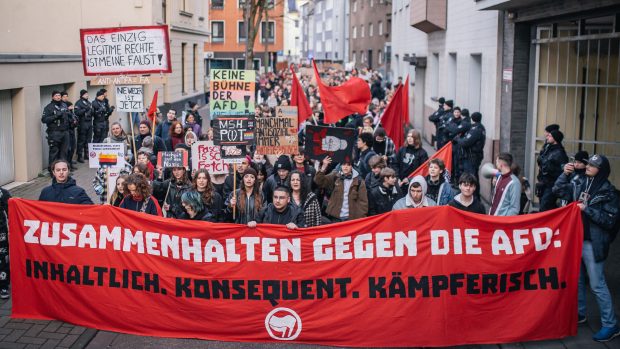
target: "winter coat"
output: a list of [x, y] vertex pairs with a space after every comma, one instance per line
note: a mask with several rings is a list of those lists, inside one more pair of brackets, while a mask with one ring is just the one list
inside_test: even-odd
[[47, 125], [47, 132], [49, 137], [52, 133], [59, 132], [64, 132], [69, 130], [71, 121], [70, 111], [67, 109], [67, 105], [65, 103], [61, 102], [52, 101], [44, 107], [42, 116], [41, 121]]
[[155, 197], [151, 195], [147, 200], [135, 201], [131, 195], [129, 195], [124, 198], [119, 207], [125, 209], [157, 216], [163, 216], [161, 209]]
[[[223, 195], [226, 199], [230, 196], [233, 191], [234, 187], [235, 187], [233, 182], [235, 178], [233, 172], [229, 173], [225, 179], [223, 186]], [[242, 184], [243, 174], [238, 172], [237, 171], [236, 180], [236, 186], [237, 190], [239, 189]]]
[[365, 179], [366, 175], [371, 172], [371, 169], [368, 163], [371, 157], [377, 154], [370, 148], [360, 153], [357, 161], [355, 165], [356, 168], [359, 173], [360, 177]]
[[195, 123], [187, 123], [184, 125], [184, 129], [192, 128], [190, 129], [199, 137], [201, 134], [201, 127], [198, 123], [194, 122]]
[[550, 187], [553, 186], [558, 177], [563, 173], [563, 165], [568, 162], [568, 158], [564, 148], [561, 144], [548, 144], [543, 147], [538, 157], [537, 162], [540, 170], [537, 176], [538, 182]]
[[[590, 193], [590, 197], [587, 203], [587, 207], [582, 211], [584, 230], [588, 231], [596, 262], [604, 261], [608, 256], [610, 244], [614, 239], [617, 232], [612, 230], [619, 215], [619, 208], [620, 202], [615, 188], [607, 179], [597, 192]], [[581, 192], [585, 185], [585, 181], [580, 190], [577, 191]]]
[[578, 197], [573, 195], [579, 195], [578, 190], [586, 179], [585, 170], [578, 172], [576, 171], [567, 176], [564, 172], [556, 180], [552, 189], [553, 194], [562, 201], [562, 206], [566, 206], [566, 204], [578, 200]]
[[369, 172], [371, 173], [368, 173], [365, 179], [365, 184], [368, 192], [369, 192], [374, 188], [380, 185], [381, 185], [381, 180], [379, 176], [375, 176], [374, 172]]
[[427, 183], [423, 176], [418, 175], [411, 179], [405, 196], [397, 201], [393, 206], [393, 210], [398, 210], [410, 208], [415, 208], [416, 206], [413, 199], [411, 195], [411, 188], [414, 183], [419, 183], [422, 188], [422, 202], [416, 207], [427, 207], [436, 206], [436, 202], [426, 196], [427, 188]]
[[398, 177], [402, 180], [406, 178], [411, 174], [428, 159], [428, 154], [422, 147], [418, 148], [414, 148], [413, 146], [402, 146], [396, 154], [394, 160], [391, 165], [397, 173]]
[[179, 219], [186, 220], [205, 221], [212, 222], [216, 222], [216, 218], [215, 217], [211, 211], [207, 209], [208, 210], [203, 210], [199, 212], [192, 218], [186, 213], [188, 212], [183, 212], [179, 218]]
[[93, 118], [93, 108], [91, 103], [88, 99], [80, 98], [75, 104], [74, 109], [74, 113], [78, 116], [80, 123], [87, 125], [92, 124]]
[[[185, 211], [181, 203], [181, 195], [193, 189], [190, 182], [178, 182], [175, 180], [169, 179], [162, 181], [157, 179], [152, 182], [154, 196], [161, 200], [166, 200], [165, 203], [169, 204], [170, 208], [167, 212], [167, 217], [180, 218]], [[166, 199], [166, 193], [168, 194]]]
[[472, 203], [468, 206], [464, 206], [461, 201], [461, 194], [457, 194], [448, 204], [448, 205], [467, 212], [482, 214], [487, 214], [486, 210], [484, 206], [480, 201], [480, 200], [474, 197]]
[[486, 131], [484, 126], [480, 123], [472, 123], [471, 128], [462, 136], [456, 137], [455, 142], [460, 150], [459, 158], [464, 158], [471, 159], [474, 163], [481, 162], [484, 156], [483, 152], [486, 139]]
[[76, 182], [73, 178], [69, 177], [65, 183], [57, 183], [55, 178], [52, 179], [52, 184], [44, 188], [41, 192], [39, 197], [39, 201], [56, 202], [70, 204], [94, 204], [90, 198], [86, 193], [84, 189], [76, 185]]
[[376, 215], [388, 212], [392, 210], [394, 205], [402, 196], [402, 194], [399, 186], [396, 185], [390, 188], [387, 188], [382, 184], [371, 189], [368, 199], [369, 203], [369, 216]]
[[[251, 221], [257, 221], [259, 210], [255, 206], [255, 199], [253, 194], [248, 197], [247, 196], [241, 197], [241, 189], [237, 189], [236, 192], [237, 203], [236, 204], [236, 210], [235, 214], [234, 223], [242, 224], [246, 224]], [[233, 211], [230, 206], [230, 202], [232, 198], [232, 193], [227, 199], [225, 203], [226, 208], [225, 210], [226, 214], [232, 217]], [[240, 200], [246, 200], [245, 204], [246, 211], [242, 213], [240, 207]], [[263, 206], [264, 208], [264, 200], [262, 200]]]
[[[511, 180], [506, 187], [501, 197], [498, 205], [494, 214], [496, 216], [513, 216], [518, 215], [520, 211], [521, 191], [521, 184], [518, 178], [513, 174], [510, 175]], [[492, 198], [496, 197], [495, 196], [496, 186], [493, 190]], [[490, 205], [493, 206], [493, 201]]]
[[431, 197], [428, 193], [428, 188], [431, 184], [430, 175], [425, 178], [427, 183], [427, 193], [424, 195], [432, 200], [439, 206], [447, 205], [454, 197], [454, 193], [450, 184], [447, 180], [446, 181], [442, 175], [440, 178], [440, 182], [439, 189], [437, 193], [437, 197]]
[[432, 122], [435, 125], [436, 129], [438, 128], [439, 124], [441, 118], [445, 112], [443, 108], [443, 106], [439, 106], [439, 108], [434, 113], [429, 116], [428, 120]]
[[265, 223], [274, 224], [285, 225], [289, 223], [293, 223], [301, 228], [305, 227], [304, 218], [303, 212], [297, 207], [289, 203], [283, 212], [278, 212], [273, 204], [269, 204], [259, 212], [256, 221], [258, 223]]
[[310, 227], [319, 226], [321, 223], [321, 209], [320, 205], [316, 196], [313, 192], [309, 192], [304, 202], [298, 205], [291, 199], [291, 203], [298, 208], [303, 212], [305, 226]]
[[[344, 200], [345, 179], [336, 171], [327, 175], [320, 170], [315, 177], [315, 181], [318, 186], [327, 190], [331, 195], [326, 211], [328, 215], [334, 218], [341, 218], [340, 215]], [[349, 211], [348, 219], [355, 219], [365, 217], [368, 211], [368, 200], [366, 187], [364, 182], [356, 170], [353, 170], [350, 189], [349, 190], [347, 200]]]
[[289, 187], [288, 181], [288, 177], [282, 180], [278, 174], [276, 170], [272, 175], [268, 177], [263, 186], [263, 194], [266, 203], [271, 203], [273, 199], [273, 191], [279, 186], [284, 186]]
[[166, 120], [157, 125], [155, 133], [155, 135], [161, 138], [165, 141], [170, 137], [169, 130], [172, 124], [172, 122], [166, 119]]

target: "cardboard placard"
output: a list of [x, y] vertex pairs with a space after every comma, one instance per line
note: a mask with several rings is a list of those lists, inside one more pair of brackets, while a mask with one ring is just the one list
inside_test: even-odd
[[331, 157], [334, 162], [340, 163], [344, 161], [352, 161], [353, 148], [356, 138], [356, 129], [306, 125], [306, 140], [305, 153], [309, 158], [321, 161], [327, 156]]
[[276, 117], [262, 117], [256, 119], [256, 127], [255, 131], [256, 145], [256, 153], [265, 155], [290, 154], [296, 154], [298, 151], [298, 136], [297, 107], [293, 106], [276, 107]]
[[256, 76], [254, 70], [212, 69], [210, 75], [210, 89], [211, 97], [209, 103], [211, 116], [228, 115], [245, 115], [254, 114], [255, 104], [255, 88]]
[[192, 170], [204, 169], [208, 170], [210, 174], [229, 174], [229, 164], [224, 162], [221, 156], [221, 149], [211, 141], [201, 141], [193, 144], [191, 149], [192, 153]]
[[89, 168], [95, 168], [106, 167], [123, 169], [125, 166], [125, 143], [88, 143], [89, 164]]
[[144, 106], [143, 99], [144, 91], [142, 85], [115, 85], [116, 97], [116, 107], [118, 112], [144, 112]]
[[118, 85], [134, 85], [157, 84], [162, 84], [167, 83], [167, 77], [162, 75], [135, 76], [123, 75], [116, 76], [98, 76], [90, 80], [90, 85], [93, 86]]
[[172, 73], [168, 32], [168, 25], [160, 26], [142, 26], [111, 28], [80, 29], [80, 34], [84, 74], [87, 76], [102, 75], [158, 73]]
[[221, 116], [215, 119], [213, 128], [214, 130], [214, 143], [221, 146], [226, 145], [250, 145], [254, 140], [254, 136], [255, 120], [253, 115], [249, 116]]
[[245, 145], [232, 145], [228, 146], [221, 146], [221, 156], [223, 161], [228, 164], [239, 164], [246, 158], [247, 154], [247, 150]]
[[172, 151], [165, 151], [157, 153], [157, 166], [162, 168], [181, 167], [188, 167], [188, 153], [185, 151], [180, 152]]

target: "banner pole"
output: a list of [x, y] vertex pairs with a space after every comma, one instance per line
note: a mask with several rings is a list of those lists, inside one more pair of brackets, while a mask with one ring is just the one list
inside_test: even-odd
[[105, 167], [105, 176], [104, 174], [105, 180], [105, 189], [106, 187], [105, 196], [105, 200], [103, 204], [107, 203], [108, 201], [108, 194], [110, 190], [109, 185], [109, 167]]
[[[172, 179], [172, 177], [169, 181], [169, 183], [166, 193], [163, 203], [166, 204], [167, 198], [169, 194], [170, 186], [171, 188]], [[167, 216], [167, 210], [165, 211], [166, 213], [166, 218]]]
[[[236, 195], [236, 186], [237, 168], [236, 163], [234, 163], [233, 166], [233, 197], [235, 198], [235, 202], [237, 198]], [[233, 207], [233, 220], [236, 219], [236, 203]]]
[[132, 136], [132, 141], [134, 156], [134, 166], [137, 162], [137, 155], [135, 140], [135, 134], [134, 130], [133, 119], [130, 113], [128, 113], [130, 123], [130, 127]]

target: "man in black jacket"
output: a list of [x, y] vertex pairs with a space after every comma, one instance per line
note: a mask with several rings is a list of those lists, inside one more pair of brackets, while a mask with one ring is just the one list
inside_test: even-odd
[[80, 92], [80, 99], [75, 104], [74, 112], [77, 116], [79, 120], [78, 129], [77, 147], [76, 151], [78, 156], [77, 161], [80, 163], [84, 163], [84, 159], [88, 159], [88, 143], [92, 143], [93, 133], [93, 116], [94, 114], [92, 105], [89, 99], [88, 91], [83, 89]]
[[248, 227], [255, 228], [257, 223], [264, 223], [286, 225], [288, 229], [294, 229], [305, 226], [303, 213], [300, 208], [295, 206], [290, 203], [290, 191], [287, 187], [279, 186], [273, 191], [272, 201], [274, 202], [269, 204], [258, 214], [257, 220], [255, 221], [248, 222]]
[[69, 137], [69, 131], [71, 119], [70, 112], [65, 104], [61, 101], [61, 93], [58, 91], [52, 91], [52, 101], [44, 108], [41, 121], [47, 125], [47, 137], [49, 148], [49, 163], [52, 164], [55, 160], [62, 159], [67, 159], [68, 148], [70, 140]]
[[369, 216], [385, 213], [391, 211], [395, 203], [403, 196], [401, 192], [400, 188], [397, 184], [398, 178], [395, 171], [391, 168], [387, 167], [381, 170], [380, 175], [381, 184], [371, 189], [368, 197], [369, 207]]
[[[471, 127], [471, 122], [463, 117], [460, 107], [455, 107], [453, 111], [453, 116], [445, 126], [445, 130], [447, 141], [454, 141], [458, 137], [463, 136]], [[461, 150], [457, 142], [453, 142], [453, 148], [452, 155], [453, 163], [451, 177], [454, 182], [458, 181], [463, 170], [462, 163], [459, 161], [462, 159]], [[469, 114], [468, 110], [466, 114]]]
[[[462, 168], [462, 173], [469, 173], [475, 176], [477, 184], [479, 182], [478, 171], [479, 168], [484, 156], [483, 152], [486, 139], [486, 132], [485, 128], [481, 123], [482, 114], [478, 112], [474, 112], [471, 116], [471, 128], [463, 134], [456, 137], [455, 140], [455, 144], [458, 145], [459, 157], [458, 161]], [[479, 188], [476, 185], [476, 197], [478, 197]]]
[[69, 176], [69, 165], [67, 161], [63, 159], [54, 161], [51, 165], [51, 172], [53, 177], [51, 185], [44, 188], [40, 194], [39, 201], [44, 201], [71, 204], [94, 204], [90, 198], [86, 193], [84, 189], [76, 185], [76, 181]]
[[437, 137], [438, 130], [441, 117], [445, 112], [444, 108], [445, 98], [441, 96], [438, 100], [439, 105], [437, 110], [432, 114], [430, 115], [428, 119], [434, 124], [435, 128], [435, 133], [432, 138], [433, 138], [433, 145], [435, 144]]
[[109, 117], [112, 113], [115, 107], [110, 107], [106, 101], [105, 94], [103, 90], [97, 91], [97, 97], [92, 103], [93, 113], [94, 117], [93, 130], [94, 137], [93, 138], [93, 143], [100, 143], [104, 140], [108, 133], [109, 127]]
[[0, 299], [7, 299], [10, 295], [8, 291], [10, 282], [9, 253], [8, 226], [8, 216], [9, 212], [8, 207], [8, 201], [11, 197], [10, 193], [7, 190], [0, 188]]
[[69, 142], [67, 154], [67, 159], [69, 162], [71, 170], [75, 170], [74, 164], [73, 157], [76, 151], [76, 138], [75, 129], [77, 128], [79, 121], [77, 117], [74, 112], [74, 108], [73, 103], [69, 101], [68, 93], [64, 90], [61, 94], [61, 98], [62, 102], [66, 105], [69, 112], [70, 121], [69, 122], [69, 131], [68, 129], [69, 137]]
[[556, 197], [553, 193], [552, 189], [554, 184], [557, 179], [563, 172], [563, 165], [567, 163], [568, 159], [562, 143], [564, 136], [560, 130], [553, 130], [546, 134], [546, 143], [538, 157], [537, 161], [539, 168], [539, 172], [537, 176], [536, 194], [540, 199], [539, 211], [541, 212], [557, 208], [556, 201]]
[[441, 149], [449, 140], [447, 134], [446, 127], [450, 121], [453, 117], [453, 110], [454, 104], [453, 100], [446, 100], [443, 106], [444, 112], [439, 118], [436, 137], [437, 143], [437, 150]]
[[263, 194], [265, 199], [267, 203], [271, 203], [272, 197], [276, 188], [281, 186], [286, 187], [289, 179], [289, 175], [292, 169], [292, 165], [288, 155], [281, 155], [277, 160], [274, 166], [274, 173], [270, 176], [267, 179], [263, 186]]

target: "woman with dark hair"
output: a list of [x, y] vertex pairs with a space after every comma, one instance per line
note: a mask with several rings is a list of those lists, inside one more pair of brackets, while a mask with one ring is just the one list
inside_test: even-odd
[[133, 172], [131, 173], [139, 173], [145, 176], [149, 182], [151, 181], [153, 177], [153, 173], [152, 173], [147, 165], [143, 163], [137, 163], [133, 168]]
[[117, 177], [115, 189], [111, 196], [109, 203], [111, 205], [117, 207], [119, 207], [125, 195], [124, 186], [124, 184], [129, 176], [128, 174], [124, 174]]
[[289, 179], [289, 186], [291, 189], [291, 204], [301, 209], [304, 215], [306, 227], [310, 227], [319, 226], [321, 222], [321, 208], [315, 193], [309, 190], [308, 177], [303, 173], [297, 170], [291, 172]]
[[181, 198], [182, 194], [192, 189], [192, 187], [186, 167], [172, 167], [172, 178], [163, 181], [163, 168], [158, 168], [159, 175], [152, 183], [154, 195], [163, 202], [163, 208], [167, 213], [167, 217], [175, 218], [179, 218], [184, 211], [184, 210], [181, 204]]
[[200, 169], [195, 172], [192, 184], [193, 189], [200, 195], [205, 212], [211, 214], [211, 218], [210, 221], [215, 222], [223, 222], [224, 218], [222, 212], [223, 201], [221, 195], [214, 189], [209, 172], [205, 169]]
[[260, 164], [254, 164], [254, 166], [253, 166], [257, 172], [257, 179], [259, 187], [262, 193], [264, 183], [269, 176], [269, 172], [267, 167], [266, 164], [262, 164], [258, 163]]
[[215, 222], [215, 218], [212, 212], [205, 207], [203, 203], [203, 199], [201, 194], [195, 191], [188, 191], [183, 193], [181, 197], [181, 204], [185, 211], [181, 214], [180, 219], [189, 220], [195, 220], [204, 221]]
[[118, 207], [126, 209], [158, 216], [162, 216], [162, 211], [156, 199], [151, 194], [151, 188], [145, 176], [139, 173], [136, 173], [129, 175], [125, 183], [124, 189], [125, 197]]
[[394, 168], [400, 181], [401, 189], [403, 193], [407, 192], [409, 181], [408, 177], [420, 166], [428, 159], [428, 153], [423, 149], [421, 135], [418, 130], [413, 129], [408, 131], [406, 136], [405, 145], [400, 148], [394, 157], [394, 161], [392, 163]]
[[244, 171], [242, 180], [241, 187], [229, 196], [226, 203], [226, 212], [232, 215], [233, 207], [236, 207], [234, 222], [240, 224], [246, 224], [252, 221], [256, 221], [259, 212], [262, 208], [263, 204], [263, 199], [261, 191], [259, 189], [257, 178], [257, 171], [250, 167]]
[[187, 114], [184, 127], [185, 130], [189, 130], [194, 132], [197, 136], [201, 135], [201, 125], [196, 122], [195, 117], [193, 114]]
[[166, 140], [166, 149], [170, 151], [174, 150], [177, 144], [182, 144], [186, 141], [184, 138], [185, 134], [183, 126], [180, 121], [173, 121], [169, 129], [169, 136]]

